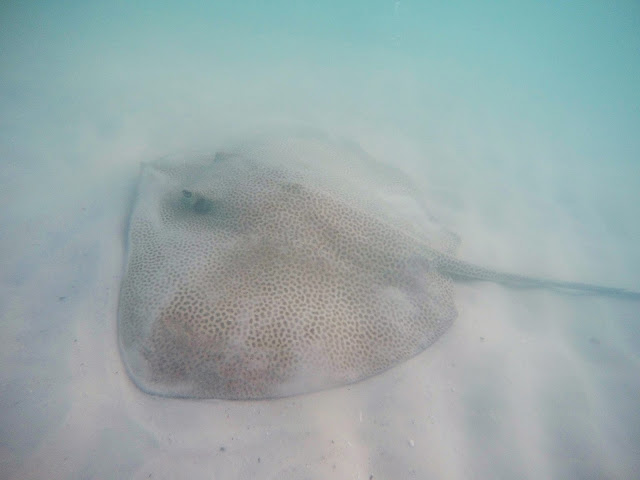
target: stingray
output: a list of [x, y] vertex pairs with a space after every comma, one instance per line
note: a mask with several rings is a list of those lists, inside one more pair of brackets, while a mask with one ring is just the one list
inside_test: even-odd
[[320, 139], [294, 138], [277, 142], [256, 142], [217, 154], [158, 160], [143, 166], [129, 224], [126, 263], [120, 296], [118, 334], [121, 353], [131, 379], [146, 393], [185, 398], [260, 399], [289, 396], [349, 384], [377, 374], [423, 351], [444, 333], [456, 318], [453, 279], [486, 280], [520, 288], [545, 288], [568, 292], [640, 299], [638, 292], [581, 283], [556, 281], [500, 272], [461, 261], [455, 255], [458, 238], [437, 224], [399, 173], [378, 163], [356, 147]]

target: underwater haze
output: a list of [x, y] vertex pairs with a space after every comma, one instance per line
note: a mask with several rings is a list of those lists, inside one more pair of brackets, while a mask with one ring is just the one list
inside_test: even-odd
[[[3, 2], [0, 6], [0, 426], [0, 479], [385, 479], [640, 478], [640, 301], [512, 288], [485, 282], [456, 283], [454, 293], [458, 317], [441, 338], [419, 355], [370, 379], [320, 392], [269, 400], [243, 401], [164, 398], [143, 393], [128, 376], [118, 346], [117, 322], [128, 224], [142, 163], [182, 152], [216, 152], [256, 136], [306, 132], [354, 145], [382, 164], [412, 179], [412, 196], [394, 198], [399, 217], [410, 218], [417, 205], [426, 205], [437, 223], [459, 237], [458, 258], [507, 272], [640, 290], [640, 4], [636, 2], [510, 2], [373, 0], [366, 1], [176, 2]], [[362, 183], [382, 174], [372, 169]]]

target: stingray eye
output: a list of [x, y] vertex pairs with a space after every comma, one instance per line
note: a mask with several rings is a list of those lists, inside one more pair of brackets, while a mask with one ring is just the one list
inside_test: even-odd
[[202, 196], [201, 194], [184, 189], [182, 192], [182, 202], [183, 206], [193, 211], [198, 214], [205, 214], [209, 213], [212, 209], [213, 205], [212, 201]]

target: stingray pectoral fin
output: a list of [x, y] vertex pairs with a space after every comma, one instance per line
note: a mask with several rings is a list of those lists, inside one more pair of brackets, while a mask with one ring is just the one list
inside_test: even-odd
[[560, 293], [579, 295], [593, 295], [623, 298], [633, 300], [640, 300], [640, 292], [621, 288], [604, 286], [578, 282], [561, 281], [502, 272], [465, 262], [445, 254], [437, 253], [434, 260], [435, 268], [440, 272], [451, 276], [458, 280], [489, 281], [513, 288], [534, 288], [554, 290]]
[[428, 260], [409, 262], [432, 237], [414, 238], [413, 219], [394, 219], [384, 197], [369, 196], [376, 188], [362, 188], [364, 179], [357, 175], [324, 177], [324, 171], [334, 161], [338, 172], [360, 160], [328, 145], [288, 142], [281, 146], [265, 146], [231, 157], [219, 154], [213, 162], [206, 159], [148, 164], [143, 171], [129, 221], [127, 259], [120, 295], [118, 333], [123, 361], [133, 382], [146, 392], [171, 397], [237, 399], [245, 400], [281, 397], [344, 385], [375, 375], [421, 352], [439, 338], [453, 322], [456, 312], [450, 278], [434, 270]]

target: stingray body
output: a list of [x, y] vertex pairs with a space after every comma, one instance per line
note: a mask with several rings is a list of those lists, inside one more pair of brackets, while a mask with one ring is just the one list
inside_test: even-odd
[[[456, 237], [435, 225], [420, 205], [413, 205], [412, 214], [399, 218], [396, 200], [408, 192], [406, 183], [356, 149], [317, 140], [293, 139], [237, 149], [233, 153], [157, 162], [144, 165], [129, 225], [127, 261], [121, 292], [118, 329], [121, 352], [130, 376], [141, 389], [152, 394], [192, 398], [257, 399], [293, 395], [351, 383], [378, 373], [421, 352], [446, 331], [456, 317], [451, 277], [490, 280], [516, 286], [553, 288], [633, 297], [636, 293], [583, 284], [556, 282], [502, 273], [464, 263], [454, 257]], [[365, 170], [376, 172], [382, 182], [365, 181]]]

